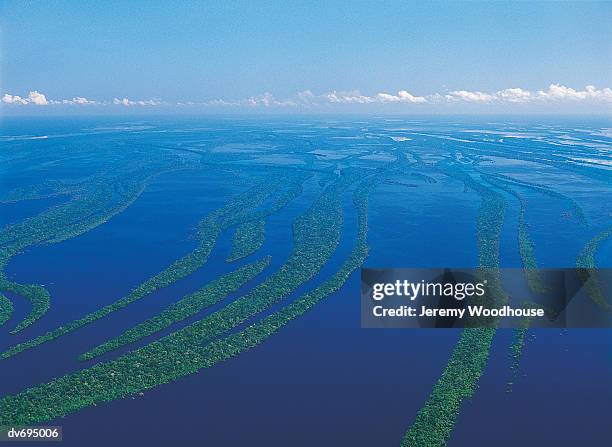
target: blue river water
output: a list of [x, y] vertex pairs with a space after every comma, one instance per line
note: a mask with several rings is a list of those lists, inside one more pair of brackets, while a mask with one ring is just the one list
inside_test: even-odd
[[[67, 335], [0, 362], [0, 398], [96, 363], [78, 361], [77, 356], [163, 310], [166, 306], [232, 269], [271, 254], [272, 263], [264, 272], [218, 304], [157, 334], [103, 356], [102, 361], [119, 356], [198, 320], [244, 294], [283, 264], [293, 247], [292, 223], [313, 203], [340, 169], [358, 169], [371, 174], [399, 160], [407, 166], [378, 184], [369, 195], [367, 267], [477, 267], [478, 261], [477, 222], [482, 201], [478, 192], [437, 168], [444, 160], [457, 163], [485, 186], [484, 174], [501, 174], [515, 180], [514, 189], [526, 199], [525, 217], [539, 267], [574, 267], [579, 253], [589, 241], [612, 226], [612, 122], [600, 119], [481, 117], [423, 118], [303, 117], [296, 118], [200, 117], [92, 117], [66, 120], [61, 118], [4, 118], [0, 130], [0, 231], [72, 200], [90, 179], [153, 160], [179, 160], [188, 168], [159, 172], [132, 203], [107, 221], [79, 235], [57, 243], [34, 244], [12, 258], [4, 271], [10, 280], [44, 285], [51, 293], [51, 308], [42, 318], [18, 334], [9, 333], [29, 312], [30, 306], [22, 297], [7, 293], [16, 308], [12, 317], [0, 330], [0, 352], [115, 301], [195, 247], [198, 221], [279, 169], [311, 172], [298, 197], [266, 219], [264, 246], [255, 253], [234, 263], [225, 262], [231, 249], [233, 228], [222, 232], [207, 263], [191, 275], [123, 309]], [[398, 446], [446, 365], [461, 332], [453, 329], [361, 329], [358, 270], [343, 287], [259, 345], [229, 360], [138, 395], [90, 406], [48, 424], [63, 426], [65, 446], [151, 445]], [[463, 402], [449, 446], [486, 445], [604, 445], [612, 435], [607, 409], [612, 399], [612, 332], [608, 329], [530, 330], [517, 373], [511, 367], [512, 330], [498, 330], [476, 394]], [[343, 223], [340, 245], [318, 274], [274, 307], [249, 320], [249, 324], [283, 306], [331, 276], [349, 254], [356, 240], [357, 215], [349, 192], [342, 197]], [[521, 267], [518, 240], [519, 200], [505, 191], [499, 191], [507, 205], [499, 242], [500, 267]], [[62, 193], [23, 198], [15, 193], [43, 183], [60, 184]], [[612, 267], [612, 237], [600, 241], [594, 256], [598, 267]]]

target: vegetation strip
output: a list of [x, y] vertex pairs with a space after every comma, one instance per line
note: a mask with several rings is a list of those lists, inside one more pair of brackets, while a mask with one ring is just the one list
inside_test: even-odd
[[237, 227], [233, 236], [231, 253], [228, 257], [227, 262], [232, 262], [248, 256], [254, 253], [262, 247], [265, 239], [265, 219], [256, 219], [242, 224]]
[[13, 305], [11, 301], [2, 294], [0, 292], [0, 326], [7, 322], [11, 317], [13, 312]]
[[8, 279], [3, 271], [10, 259], [30, 246], [58, 242], [80, 235], [100, 225], [125, 209], [139, 197], [149, 180], [162, 172], [143, 169], [137, 173], [131, 172], [126, 176], [111, 180], [95, 179], [88, 188], [66, 203], [52, 208], [36, 216], [6, 227], [0, 234], [0, 290], [9, 291], [25, 298], [31, 303], [30, 314], [10, 333], [17, 333], [30, 325], [44, 315], [50, 307], [50, 294], [42, 285], [22, 285]]
[[79, 360], [89, 360], [95, 357], [141, 339], [169, 327], [173, 324], [183, 320], [220, 301], [229, 294], [234, 292], [263, 271], [270, 263], [272, 257], [268, 256], [262, 260], [247, 265], [214, 280], [194, 293], [189, 295], [174, 303], [159, 314], [130, 329], [119, 336], [100, 345], [81, 356]]
[[593, 237], [585, 246], [578, 255], [576, 262], [576, 266], [579, 270], [579, 274], [584, 282], [588, 294], [592, 300], [608, 312], [612, 312], [612, 303], [608, 302], [602, 289], [602, 286], [597, 276], [597, 265], [595, 257], [601, 243], [612, 236], [612, 226]]
[[35, 200], [55, 197], [61, 195], [70, 195], [75, 192], [74, 189], [57, 181], [48, 180], [42, 183], [14, 189], [1, 196], [0, 197], [0, 204], [8, 204], [31, 200]]
[[506, 175], [498, 173], [493, 175], [485, 174], [489, 177], [497, 178], [497, 179], [505, 181], [507, 183], [533, 190], [547, 196], [558, 199], [563, 201], [572, 209], [573, 213], [582, 224], [586, 226], [587, 220], [582, 209], [575, 200], [554, 190], [535, 183], [518, 180]]
[[536, 258], [534, 245], [529, 234], [526, 218], [527, 201], [523, 196], [513, 189], [509, 187], [508, 183], [500, 179], [485, 174], [482, 176], [486, 181], [516, 197], [520, 205], [518, 224], [518, 240], [519, 252], [529, 287], [534, 293], [545, 293], [549, 290], [545, 285], [538, 270], [538, 266]]
[[[304, 282], [313, 277], [331, 256], [339, 242], [342, 222], [342, 209], [340, 199], [341, 192], [353, 181], [348, 177], [344, 177], [325, 191], [307, 212], [298, 218], [294, 224], [294, 249], [286, 262], [273, 274], [246, 294], [217, 311], [188, 327], [188, 331], [198, 336], [202, 340], [209, 340], [236, 326], [270, 306], [289, 294]], [[113, 343], [110, 348], [116, 347]]]
[[452, 431], [463, 400], [472, 396], [476, 389], [481, 375], [488, 362], [489, 350], [496, 330], [491, 328], [470, 328], [463, 331], [460, 339], [453, 352], [443, 373], [435, 385], [425, 404], [417, 414], [415, 421], [406, 434], [401, 443], [401, 447], [439, 447], [444, 446]]
[[[499, 187], [517, 198], [520, 204], [520, 208], [518, 228], [519, 250], [528, 285], [531, 290], [536, 293], [545, 293], [549, 291], [539, 273], [538, 267], [535, 255], [535, 250], [529, 234], [525, 216], [527, 204], [526, 200], [523, 196], [513, 189], [508, 186], [514, 184], [506, 180], [504, 176], [491, 176], [484, 174], [483, 178], [494, 186]], [[514, 330], [514, 340], [510, 348], [511, 367], [514, 375], [518, 372], [520, 361], [527, 337], [527, 333], [531, 320], [528, 316], [521, 319], [519, 328]], [[511, 392], [513, 383], [511, 380], [507, 385], [507, 392]], [[527, 302], [523, 305], [531, 306], [535, 306], [535, 303]], [[547, 311], [548, 315], [553, 315], [553, 311]]]
[[[11, 347], [0, 355], [0, 359], [8, 358], [18, 353], [67, 334], [125, 307], [132, 303], [193, 273], [205, 263], [215, 243], [218, 236], [222, 230], [261, 213], [257, 209], [279, 186], [289, 181], [288, 176], [279, 176], [275, 179], [262, 182], [234, 199], [220, 209], [213, 212], [200, 222], [198, 233], [198, 246], [191, 252], [173, 263], [164, 270], [144, 282], [126, 296], [108, 305], [81, 318], [59, 327], [43, 335]], [[285, 202], [276, 200], [273, 209], [283, 206]], [[303, 176], [298, 176], [296, 181], [302, 182]], [[284, 200], [290, 199], [293, 195], [285, 195]], [[296, 187], [294, 193], [300, 190]]]
[[[367, 254], [366, 238], [367, 232], [367, 187], [359, 188], [355, 196], [359, 220], [358, 241], [349, 258], [334, 276], [312, 291], [294, 302], [260, 321], [235, 334], [202, 346], [202, 341], [210, 337], [206, 326], [195, 323], [148, 345], [111, 361], [99, 363], [89, 368], [57, 378], [50, 382], [30, 388], [18, 394], [0, 399], [0, 427], [31, 424], [54, 419], [99, 402], [108, 401], [138, 393], [172, 381], [232, 357], [260, 343], [292, 319], [302, 314], [323, 298], [341, 287], [353, 270], [359, 267]], [[309, 223], [327, 209], [325, 199], [301, 221], [304, 225]], [[317, 236], [313, 234], [296, 235], [296, 239], [306, 242]], [[293, 228], [299, 233], [300, 224]]]
[[[525, 317], [521, 319], [519, 328], [514, 330], [514, 340], [510, 347], [510, 355], [512, 375], [514, 377], [518, 374], [520, 363], [526, 343], [528, 339], [527, 334], [531, 321], [531, 317]], [[506, 393], [512, 393], [513, 381], [511, 380], [507, 382]], [[536, 303], [528, 303], [534, 305]]]
[[[492, 328], [465, 328], [454, 350], [445, 369], [424, 405], [419, 411], [414, 422], [407, 431], [401, 443], [401, 447], [440, 447], [445, 445], [453, 430], [463, 400], [472, 396], [476, 389], [481, 375], [488, 361], [490, 347], [496, 330]], [[488, 280], [489, 286], [502, 300], [502, 293], [499, 275], [499, 242], [505, 214], [506, 204], [503, 196], [475, 180], [471, 176], [456, 165], [442, 161], [438, 166], [445, 174], [463, 181], [465, 185], [479, 193], [481, 200], [477, 224], [477, 242], [479, 257], [479, 267]]]

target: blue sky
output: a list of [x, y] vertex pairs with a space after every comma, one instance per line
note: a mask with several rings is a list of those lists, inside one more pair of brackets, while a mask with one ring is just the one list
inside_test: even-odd
[[314, 110], [414, 112], [553, 111], [559, 110], [609, 112], [612, 101], [612, 2], [455, 2], [277, 1], [213, 2], [41, 1], [4, 1], [0, 7], [2, 65], [0, 90], [6, 114], [16, 110], [77, 110], [81, 113], [102, 109], [109, 112], [129, 108], [175, 110]]

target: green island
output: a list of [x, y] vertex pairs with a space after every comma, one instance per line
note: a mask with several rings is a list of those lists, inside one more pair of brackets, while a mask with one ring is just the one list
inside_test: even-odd
[[495, 330], [491, 328], [470, 328], [464, 330], [458, 343], [454, 349], [446, 367], [441, 376], [438, 380], [425, 404], [418, 412], [415, 421], [407, 432], [401, 443], [401, 447], [441, 447], [445, 445], [454, 427], [463, 400], [472, 396], [476, 389], [482, 373], [488, 362], [489, 352]]
[[[304, 313], [322, 299], [340, 288], [352, 272], [362, 264], [367, 254], [367, 195], [374, 182], [366, 181], [353, 193], [358, 212], [358, 240], [349, 257], [332, 277], [308, 293], [276, 312], [238, 332], [204, 345], [202, 343], [210, 338], [208, 327], [197, 322], [136, 350], [111, 361], [98, 363], [90, 367], [28, 389], [18, 394], [0, 399], [0, 427], [46, 421], [63, 416], [87, 406], [136, 394], [208, 367], [237, 355], [259, 344], [291, 320]], [[337, 207], [339, 188], [333, 187], [329, 194], [324, 194], [303, 218], [301, 224], [306, 224], [319, 217], [325, 218], [325, 211], [336, 209], [335, 215], [341, 214], [341, 208]], [[300, 231], [309, 229], [295, 224], [296, 238], [306, 244], [318, 238], [318, 232], [300, 235]], [[329, 234], [335, 233], [338, 228], [332, 228]]]
[[612, 311], [612, 304], [606, 300], [601, 284], [597, 277], [597, 265], [595, 257], [601, 243], [612, 236], [612, 227], [602, 231], [588, 241], [586, 245], [577, 256], [576, 265], [578, 273], [585, 285], [588, 294], [592, 300], [608, 312]]
[[[524, 327], [519, 328], [514, 331], [514, 340], [510, 348], [510, 355], [513, 362], [511, 366], [513, 370], [517, 370], [519, 366], [522, 354], [526, 339], [527, 332], [529, 324], [528, 318], [524, 324]], [[512, 385], [511, 381], [508, 385]]]
[[196, 314], [200, 311], [220, 301], [229, 294], [234, 292], [263, 271], [270, 263], [272, 257], [268, 256], [258, 262], [252, 263], [237, 269], [212, 281], [193, 293], [172, 304], [159, 314], [128, 330], [119, 336], [102, 344], [80, 356], [80, 360], [89, 360], [95, 357], [141, 339], [164, 329], [178, 322], [186, 319]]
[[[510, 351], [509, 355], [511, 363], [512, 376], [514, 377], [518, 374], [523, 351], [528, 339], [528, 330], [531, 322], [531, 318], [525, 317], [521, 319], [519, 328], [514, 330], [514, 334], [513, 341], [510, 347]], [[513, 381], [511, 380], [507, 382], [506, 391], [508, 393], [512, 393]]]
[[[214, 279], [196, 291], [185, 296], [152, 317], [81, 355], [80, 360], [90, 360], [172, 327], [172, 333], [131, 351], [0, 399], [0, 426], [27, 425], [52, 420], [98, 403], [128, 397], [197, 372], [245, 352], [258, 345], [342, 287], [367, 256], [368, 197], [373, 187], [382, 182], [421, 186], [377, 175], [381, 172], [417, 179], [429, 184], [437, 182], [436, 178], [409, 169], [426, 167], [462, 182], [465, 191], [476, 191], [480, 200], [476, 229], [479, 273], [497, 290], [496, 299], [506, 300], [500, 281], [500, 237], [506, 214], [508, 194], [516, 198], [521, 206], [518, 218], [518, 249], [530, 288], [535, 291], [547, 290], [537, 271], [536, 255], [526, 219], [527, 201], [524, 187], [566, 201], [582, 224], [587, 220], [575, 201], [551, 189], [496, 173], [491, 175], [479, 169], [479, 163], [491, 160], [460, 149], [435, 164], [425, 163], [419, 153], [412, 154], [416, 164], [401, 156], [383, 168], [354, 169], [350, 167], [316, 171], [308, 160], [304, 169], [261, 167], [267, 178], [251, 187], [252, 179], [236, 176], [231, 183], [251, 188], [231, 198], [227, 204], [205, 216], [198, 224], [195, 249], [111, 304], [38, 337], [13, 346], [0, 355], [3, 359], [74, 331], [133, 303], [196, 272], [204, 265], [223, 231], [234, 230], [228, 262], [238, 261], [259, 251], [265, 239], [265, 219], [301, 194], [304, 181], [316, 172], [322, 193], [303, 214], [292, 223], [294, 247], [285, 264], [236, 300], [180, 329], [173, 326], [226, 299], [270, 266], [269, 256]], [[0, 232], [0, 290], [29, 299], [33, 310], [12, 332], [20, 331], [45, 314], [52, 300], [44, 286], [16, 284], [2, 274], [11, 257], [33, 245], [59, 242], [92, 229], [124, 210], [141, 194], [150, 178], [165, 171], [155, 164], [141, 171], [122, 170], [87, 179], [83, 186], [64, 186], [50, 182], [10, 192], [4, 199], [10, 202], [68, 194], [68, 201], [32, 218], [33, 222], [51, 214], [50, 225], [26, 223], [22, 231]], [[464, 400], [472, 397], [486, 367], [496, 327], [477, 328], [467, 325], [431, 392], [401, 441], [402, 447], [443, 446], [449, 441]], [[348, 191], [352, 192], [357, 214], [357, 237], [354, 247], [339, 269], [293, 300], [292, 294], [319, 273], [334, 255], [343, 234], [343, 196]], [[576, 266], [590, 274], [596, 269], [595, 256], [600, 243], [612, 236], [612, 227], [591, 239], [576, 259]], [[510, 351], [513, 372], [517, 371], [527, 338], [529, 322], [527, 318], [515, 332]], [[509, 156], [500, 152], [501, 156], [546, 164], [583, 173], [582, 168], [564, 166], [559, 157], [543, 159], [526, 155]], [[0, 292], [0, 326], [11, 318], [14, 303]], [[593, 300], [610, 309], [593, 278], [587, 286]], [[590, 175], [599, 180], [611, 177], [589, 168]], [[187, 169], [180, 162], [171, 169]], [[185, 147], [178, 150], [203, 153]], [[65, 229], [57, 229], [65, 218]]]
[[[538, 293], [545, 293], [549, 290], [544, 283], [539, 272], [535, 254], [535, 250], [529, 234], [525, 216], [527, 202], [525, 198], [515, 190], [510, 187], [510, 185], [516, 184], [507, 180], [508, 177], [498, 175], [492, 176], [484, 174], [481, 176], [491, 184], [507, 192], [517, 198], [520, 204], [519, 220], [518, 225], [518, 235], [519, 251], [523, 267], [527, 280], [528, 285], [533, 292]], [[527, 335], [531, 319], [529, 317], [521, 318], [520, 328], [514, 330], [514, 337], [513, 342], [510, 348], [511, 368], [514, 376], [517, 374], [524, 347], [527, 339]], [[512, 392], [513, 381], [508, 381], [506, 392]], [[533, 305], [534, 303], [527, 302], [526, 305]]]
[[0, 198], [0, 203], [5, 204], [15, 203], [28, 200], [35, 200], [55, 197], [62, 195], [71, 195], [79, 189], [64, 184], [58, 181], [48, 180], [38, 184], [16, 188], [8, 192], [1, 197]]
[[572, 210], [572, 214], [584, 225], [588, 224], [586, 218], [582, 209], [576, 201], [566, 195], [547, 187], [535, 183], [522, 180], [518, 180], [509, 176], [498, 173], [492, 174], [494, 175], [486, 174], [490, 177], [493, 177], [499, 180], [501, 180], [513, 185], [530, 189], [539, 193], [562, 201], [567, 204], [568, 208]]
[[254, 253], [262, 247], [265, 239], [265, 220], [261, 219], [257, 219], [243, 223], [237, 227], [233, 236], [231, 251], [227, 259], [227, 262], [232, 262], [244, 258]]
[[11, 301], [2, 294], [0, 292], [0, 326], [7, 322], [11, 317], [13, 312], [13, 305]]
[[122, 173], [110, 178], [97, 178], [88, 183], [86, 187], [65, 204], [59, 205], [23, 221], [4, 228], [0, 234], [0, 286], [0, 290], [12, 292], [27, 299], [31, 305], [30, 314], [10, 332], [16, 333], [26, 328], [44, 315], [50, 307], [50, 294], [42, 285], [22, 285], [8, 279], [3, 272], [10, 259], [30, 246], [43, 244], [56, 243], [82, 234], [104, 223], [130, 206], [140, 195], [150, 180], [163, 172], [168, 172], [168, 168], [144, 168], [134, 172]]
[[[461, 337], [453, 352], [445, 369], [435, 385], [429, 397], [417, 414], [415, 420], [406, 433], [401, 442], [401, 447], [439, 447], [445, 445], [453, 430], [463, 400], [471, 397], [475, 391], [483, 371], [487, 364], [491, 345], [496, 329], [488, 328], [467, 328], [463, 330]], [[497, 295], [503, 295], [499, 278], [499, 242], [506, 209], [506, 203], [502, 195], [480, 183], [458, 166], [447, 161], [440, 161], [437, 166], [443, 173], [464, 182], [465, 186], [478, 192], [481, 197], [481, 204], [478, 215], [477, 226], [477, 242], [479, 258], [479, 265], [491, 286], [498, 290]]]
[[[288, 259], [278, 270], [243, 296], [233, 301], [223, 308], [205, 317], [188, 328], [204, 341], [204, 337], [211, 339], [235, 327], [249, 318], [266, 309], [290, 293], [303, 283], [313, 277], [330, 258], [339, 242], [343, 218], [340, 199], [342, 193], [355, 179], [354, 175], [347, 174], [342, 176], [321, 195], [306, 212], [297, 218], [293, 225], [294, 247]], [[116, 344], [112, 341], [100, 351], [94, 350], [93, 355], [116, 348]]]
[[537, 293], [544, 293], [549, 290], [545, 285], [538, 270], [538, 266], [536, 258], [534, 245], [529, 234], [528, 225], [526, 221], [526, 217], [527, 201], [524, 196], [520, 194], [509, 186], [508, 182], [496, 176], [492, 176], [484, 174], [482, 176], [488, 183], [505, 191], [513, 196], [519, 201], [520, 207], [518, 222], [518, 240], [519, 252], [528, 284], [531, 290]]
[[47, 312], [50, 307], [51, 301], [50, 293], [42, 285], [31, 284], [25, 285], [7, 280], [5, 276], [0, 273], [0, 290], [13, 293], [25, 298], [30, 302], [31, 306], [30, 312], [27, 317], [20, 322], [10, 333], [17, 333], [30, 325], [43, 316]]
[[[148, 279], [138, 286], [126, 296], [83, 317], [61, 326], [42, 335], [9, 348], [0, 355], [0, 359], [11, 357], [16, 354], [67, 334], [123, 308], [136, 301], [191, 274], [201, 267], [206, 262], [219, 234], [225, 229], [257, 216], [265, 215], [267, 211], [258, 211], [257, 208], [280, 187], [288, 183], [297, 182], [301, 185], [305, 175], [286, 172], [261, 182], [242, 194], [237, 196], [223, 207], [211, 213], [200, 222], [197, 235], [198, 245], [194, 250], [173, 263], [163, 271]], [[294, 185], [274, 202], [272, 209], [275, 210], [283, 206], [300, 192], [302, 187]]]

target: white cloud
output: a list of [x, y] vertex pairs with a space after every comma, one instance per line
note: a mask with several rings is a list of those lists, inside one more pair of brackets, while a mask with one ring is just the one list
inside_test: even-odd
[[586, 90], [589, 96], [594, 99], [598, 100], [602, 100], [608, 102], [612, 102], [612, 88], [603, 88], [602, 90], [598, 90], [593, 86], [586, 86]]
[[214, 99], [209, 101], [208, 100], [205, 104], [205, 105], [216, 106], [239, 106], [241, 102], [237, 101], [231, 101], [223, 99]]
[[585, 87], [582, 91], [578, 90], [558, 84], [551, 84], [545, 92], [541, 90], [537, 92], [537, 96], [539, 99], [556, 101], [573, 101], [582, 100], [605, 101], [607, 102], [612, 101], [612, 90], [609, 88], [605, 88], [601, 90], [597, 90], [594, 86], [590, 85]]
[[210, 100], [204, 103], [191, 103], [194, 105], [223, 106], [235, 107], [240, 106], [245, 106], [254, 108], [257, 107], [293, 107], [297, 106], [297, 102], [291, 99], [282, 100], [276, 99], [271, 93], [267, 92], [258, 96], [254, 96], [241, 100], [228, 100], [219, 98], [217, 99]]
[[49, 105], [49, 101], [46, 99], [45, 95], [37, 91], [30, 91], [27, 98], [23, 98], [17, 95], [5, 94], [2, 98], [2, 102], [9, 104], [15, 104], [22, 105], [33, 104], [41, 106]]
[[374, 102], [374, 99], [368, 96], [364, 96], [358, 91], [340, 92], [334, 91], [323, 95], [330, 103], [359, 104], [365, 104]]
[[393, 95], [386, 93], [380, 93], [376, 95], [377, 101], [382, 103], [389, 102], [417, 103], [423, 103], [427, 102], [425, 98], [420, 96], [415, 96], [405, 90], [400, 90], [397, 95]]
[[361, 104], [384, 103], [424, 103], [428, 101], [423, 97], [413, 95], [405, 90], [401, 90], [395, 95], [384, 92], [379, 93], [374, 96], [363, 95], [358, 91], [334, 91], [318, 95], [313, 94], [311, 90], [305, 90], [297, 93], [297, 102], [303, 104], [310, 105], [333, 104]]
[[453, 91], [445, 95], [446, 99], [451, 102], [459, 101], [474, 102], [480, 103], [485, 102], [492, 102], [497, 98], [493, 95], [489, 94], [478, 91], [471, 91], [459, 90], [457, 91]]
[[124, 97], [123, 99], [114, 98], [112, 102], [115, 105], [122, 105], [127, 107], [136, 106], [157, 106], [162, 104], [162, 102], [158, 100], [154, 99], [146, 100], [138, 100], [134, 101]]
[[117, 105], [121, 105], [128, 106], [132, 105], [132, 103], [129, 99], [125, 98], [121, 99], [115, 98], [113, 100], [113, 104]]
[[1, 101], [7, 104], [17, 104], [24, 105], [28, 104], [28, 100], [21, 97], [17, 95], [4, 94]]
[[318, 103], [317, 102], [317, 98], [313, 93], [313, 92], [309, 90], [304, 90], [306, 91], [301, 91], [297, 93], [297, 96], [298, 100], [304, 104], [310, 105]]
[[132, 100], [126, 97], [114, 98], [110, 101], [98, 101], [79, 96], [68, 99], [49, 99], [39, 91], [30, 91], [26, 97], [5, 93], [1, 99], [1, 103], [13, 105], [60, 106], [64, 105], [71, 106], [97, 105], [101, 106], [114, 105], [129, 107], [153, 107], [163, 105], [173, 105], [178, 107], [193, 106], [269, 108], [282, 107], [333, 107], [339, 105], [398, 104], [447, 104], [465, 103], [480, 104], [484, 107], [489, 105], [538, 104], [557, 102], [582, 102], [591, 104], [612, 102], [612, 89], [607, 88], [598, 89], [590, 84], [581, 90], [554, 83], [545, 90], [530, 91], [519, 87], [506, 88], [493, 92], [458, 90], [421, 96], [413, 94], [406, 90], [401, 90], [394, 94], [383, 91], [372, 96], [366, 95], [357, 90], [351, 91], [333, 91], [320, 94], [316, 94], [309, 90], [301, 91], [288, 98], [278, 99], [271, 93], [267, 92], [257, 96], [233, 100], [218, 98], [202, 102], [188, 98], [183, 102], [167, 103], [158, 99], [140, 100]]
[[28, 101], [36, 105], [47, 105], [49, 104], [44, 94], [41, 93], [37, 91], [30, 91], [28, 97]]
[[52, 99], [48, 100], [45, 95], [37, 91], [30, 91], [26, 98], [17, 95], [13, 95], [6, 93], [2, 98], [2, 102], [9, 104], [26, 105], [31, 104], [39, 106], [54, 105], [78, 105], [101, 104], [98, 102], [82, 97], [75, 97], [71, 99], [53, 100]]
[[601, 101], [608, 102], [612, 102], [612, 91], [609, 87], [599, 90], [592, 86], [587, 86], [582, 90], [578, 90], [558, 84], [551, 84], [546, 91], [541, 90], [534, 92], [517, 87], [500, 90], [494, 93], [489, 93], [478, 91], [470, 91], [462, 90], [452, 91], [443, 95], [436, 93], [427, 97], [428, 102], [434, 103], [439, 102], [447, 102], [452, 103], [461, 101], [465, 102], [486, 104], [517, 103], [536, 103], [544, 101], [556, 102], [569, 101], [597, 102]]
[[565, 100], [569, 99], [572, 100], [582, 99], [586, 99], [586, 91], [579, 92], [574, 89], [562, 85], [556, 84], [551, 84], [547, 91], [538, 90], [538, 96], [543, 99], [556, 100]]
[[519, 88], [510, 88], [501, 90], [496, 93], [496, 97], [501, 101], [514, 102], [526, 102], [530, 101], [533, 97], [532, 93], [530, 91]]
[[268, 107], [274, 106], [285, 107], [292, 107], [297, 105], [294, 101], [290, 100], [278, 100], [270, 93], [267, 92], [262, 95], [255, 97], [251, 97], [246, 100], [246, 105], [253, 107], [261, 106]]
[[96, 101], [87, 99], [88, 98], [80, 97], [75, 97], [71, 99], [64, 99], [59, 102], [52, 102], [55, 103], [65, 104], [72, 105], [87, 105], [100, 104]]

